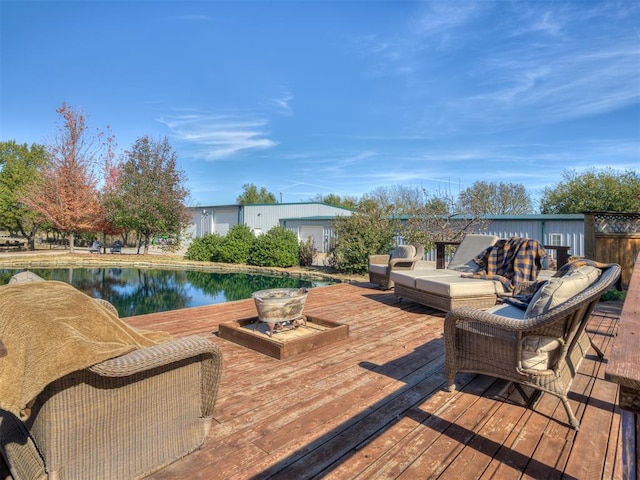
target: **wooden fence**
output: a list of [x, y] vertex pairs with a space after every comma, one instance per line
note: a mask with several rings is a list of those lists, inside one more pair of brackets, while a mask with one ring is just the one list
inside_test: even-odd
[[635, 260], [640, 252], [640, 213], [592, 212], [584, 213], [585, 220], [584, 227], [584, 245], [585, 257], [602, 263], [618, 263], [622, 268], [622, 282], [625, 286], [629, 284], [631, 278]]

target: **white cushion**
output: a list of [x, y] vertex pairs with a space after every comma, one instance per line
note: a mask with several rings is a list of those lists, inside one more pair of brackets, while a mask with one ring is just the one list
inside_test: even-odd
[[417, 278], [425, 277], [428, 278], [435, 277], [452, 276], [459, 277], [459, 273], [449, 271], [445, 269], [415, 269], [413, 270], [392, 270], [390, 276], [390, 280], [397, 284], [413, 288], [415, 288], [415, 282]]
[[415, 257], [416, 253], [416, 248], [412, 245], [398, 245], [391, 253], [391, 259], [404, 258], [411, 258]]
[[544, 283], [536, 292], [530, 302], [525, 313], [525, 318], [529, 318], [547, 313], [551, 309], [568, 300], [583, 291], [598, 279], [602, 270], [592, 266], [582, 266], [568, 273], [562, 277], [555, 278], [551, 278]]
[[550, 337], [536, 336], [529, 336], [522, 339], [522, 368], [530, 370], [546, 370], [551, 366], [553, 358], [554, 351], [560, 347], [562, 343], [559, 339]]
[[503, 293], [504, 290], [499, 282], [481, 279], [463, 278], [458, 275], [449, 275], [437, 277], [420, 277], [416, 278], [415, 285], [416, 289], [437, 295], [452, 298], [460, 298], [473, 297], [477, 295], [488, 295], [492, 294]]
[[369, 271], [370, 272], [382, 275], [386, 275], [386, 273], [388, 268], [388, 264], [370, 264], [368, 269]]
[[461, 272], [476, 273], [480, 267], [472, 259], [482, 252], [487, 248], [493, 246], [499, 238], [493, 235], [471, 234], [467, 234], [457, 248], [447, 268], [451, 270], [455, 270]]
[[518, 320], [523, 320], [524, 318], [525, 310], [508, 303], [502, 303], [490, 308], [486, 310], [486, 312], [501, 316]]

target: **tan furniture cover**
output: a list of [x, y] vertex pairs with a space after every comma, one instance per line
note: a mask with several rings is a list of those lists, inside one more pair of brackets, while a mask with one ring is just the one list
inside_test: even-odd
[[173, 340], [164, 333], [138, 332], [117, 318], [112, 309], [64, 283], [47, 281], [10, 284], [0, 287], [0, 337], [6, 345], [7, 353], [0, 362], [0, 447], [15, 479], [121, 479], [142, 478], [198, 448], [205, 442], [209, 430], [221, 372], [221, 353], [214, 343], [202, 337], [192, 337]]

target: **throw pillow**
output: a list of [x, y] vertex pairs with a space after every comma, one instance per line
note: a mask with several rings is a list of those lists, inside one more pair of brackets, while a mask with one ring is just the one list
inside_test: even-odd
[[544, 285], [537, 290], [530, 302], [525, 313], [525, 318], [529, 318], [547, 313], [551, 309], [570, 299], [584, 290], [598, 279], [601, 273], [600, 269], [592, 266], [582, 266], [568, 273], [562, 277], [554, 278], [549, 279]]
[[392, 251], [391, 255], [391, 259], [404, 258], [413, 258], [416, 254], [416, 248], [412, 245], [399, 245]]
[[563, 344], [558, 338], [535, 336], [529, 336], [522, 339], [522, 368], [529, 370], [547, 370], [552, 364], [553, 356], [553, 352]]

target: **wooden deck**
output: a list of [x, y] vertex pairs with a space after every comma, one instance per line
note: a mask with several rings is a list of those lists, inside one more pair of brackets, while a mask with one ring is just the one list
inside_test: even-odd
[[[277, 360], [216, 337], [218, 323], [253, 316], [256, 310], [251, 300], [129, 318], [131, 325], [151, 329], [164, 329], [177, 335], [200, 334], [208, 336], [221, 346], [224, 354], [223, 376], [210, 437], [204, 448], [150, 477], [156, 479], [291, 479], [314, 478], [352, 479], [497, 478], [554, 478], [597, 479], [622, 478], [619, 421], [616, 404], [617, 386], [604, 380], [605, 364], [593, 354], [584, 359], [570, 398], [582, 427], [578, 433], [569, 428], [561, 403], [550, 395], [540, 395], [530, 409], [513, 400], [503, 401], [505, 383], [486, 376], [458, 375], [459, 392], [444, 392], [442, 314], [408, 301], [397, 303], [392, 294], [380, 292], [367, 285], [342, 284], [310, 290], [305, 311], [350, 325], [350, 339], [286, 360]], [[619, 312], [604, 305], [594, 316], [589, 327], [597, 345], [608, 353]]]
[[[616, 405], [618, 386], [604, 380], [606, 361], [600, 362], [592, 351], [583, 362], [569, 397], [582, 427], [578, 433], [568, 427], [563, 407], [556, 398], [544, 393], [526, 407], [515, 390], [510, 396], [505, 382], [484, 376], [458, 375], [459, 392], [444, 392], [444, 364], [443, 314], [408, 301], [398, 303], [391, 293], [380, 292], [368, 284], [342, 284], [310, 290], [305, 312], [350, 325], [349, 339], [285, 360], [277, 360], [217, 337], [218, 323], [256, 316], [252, 300], [126, 318], [135, 327], [169, 331], [178, 336], [197, 334], [209, 337], [221, 347], [224, 355], [223, 375], [210, 436], [204, 448], [152, 475], [152, 479], [423, 479], [540, 478], [603, 479], [621, 478], [620, 420]], [[605, 354], [609, 352], [620, 311], [602, 304], [591, 320], [589, 331]]]

